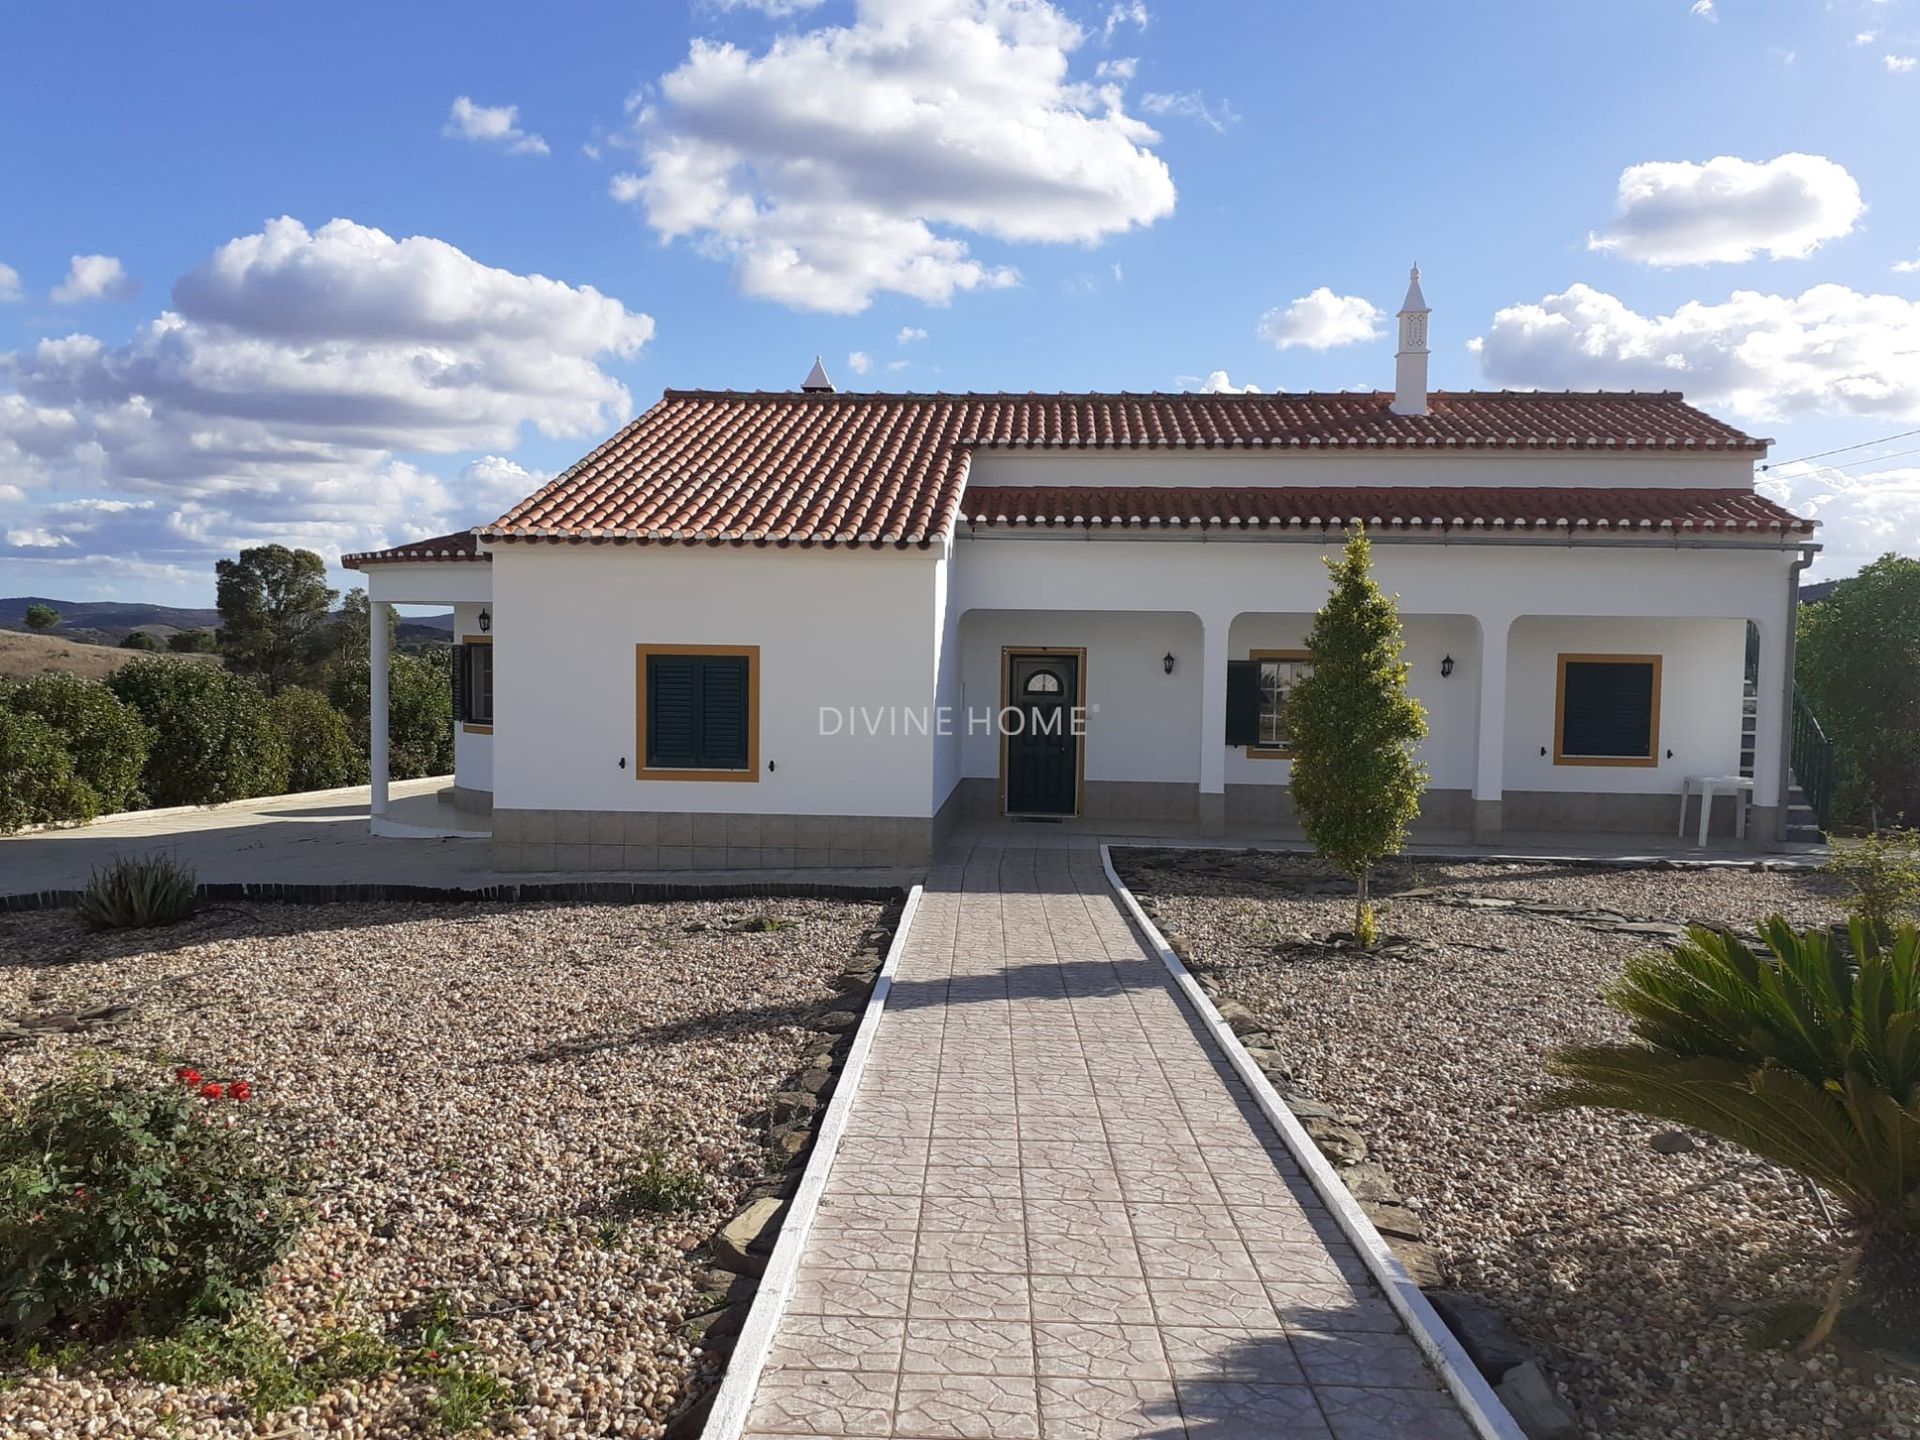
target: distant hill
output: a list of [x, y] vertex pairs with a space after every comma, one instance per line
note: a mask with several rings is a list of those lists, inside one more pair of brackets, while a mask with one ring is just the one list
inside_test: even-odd
[[[51, 635], [77, 644], [117, 646], [132, 630], [148, 630], [162, 640], [177, 632], [194, 628], [219, 629], [221, 621], [218, 610], [163, 606], [141, 602], [109, 601], [68, 601], [36, 596], [0, 597], [0, 631], [26, 631], [25, 612], [31, 605], [46, 604], [61, 614], [61, 624]], [[452, 631], [452, 614], [401, 618], [396, 636], [402, 645], [423, 645], [448, 642]]]
[[1798, 593], [1800, 603], [1815, 603], [1826, 599], [1831, 596], [1836, 586], [1842, 583], [1839, 579], [1800, 585]]

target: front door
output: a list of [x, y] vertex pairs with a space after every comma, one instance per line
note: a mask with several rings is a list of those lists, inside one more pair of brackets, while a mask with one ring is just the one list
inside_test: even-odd
[[1078, 702], [1080, 657], [1076, 654], [1012, 654], [1008, 663], [1008, 706], [1005, 715], [1006, 813], [1020, 815], [1073, 815], [1077, 812], [1078, 738], [1074, 732], [1074, 712]]

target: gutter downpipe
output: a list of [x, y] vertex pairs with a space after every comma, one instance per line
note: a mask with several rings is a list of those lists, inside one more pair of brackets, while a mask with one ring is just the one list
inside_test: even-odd
[[1781, 681], [1782, 727], [1779, 775], [1778, 833], [1770, 839], [1776, 850], [1785, 845], [1791, 783], [1791, 744], [1797, 651], [1798, 594], [1801, 574], [1812, 564], [1821, 547], [1817, 545], [1803, 545], [1788, 573], [1786, 626], [1783, 651], [1784, 659]]

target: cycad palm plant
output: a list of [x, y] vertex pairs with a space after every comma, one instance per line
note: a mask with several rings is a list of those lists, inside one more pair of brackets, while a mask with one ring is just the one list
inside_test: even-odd
[[1859, 1247], [1836, 1281], [1830, 1302], [1808, 1345], [1823, 1340], [1857, 1271], [1879, 1319], [1899, 1325], [1920, 1325], [1920, 930], [1904, 924], [1884, 940], [1872, 926], [1855, 921], [1846, 947], [1824, 929], [1799, 933], [1777, 915], [1759, 927], [1767, 950], [1759, 954], [1735, 938], [1696, 926], [1671, 952], [1632, 960], [1606, 998], [1629, 1017], [1640, 1043], [1563, 1047], [1548, 1064], [1566, 1083], [1546, 1097], [1548, 1108], [1591, 1106], [1636, 1112], [1707, 1131], [1812, 1180], [1837, 1198]]

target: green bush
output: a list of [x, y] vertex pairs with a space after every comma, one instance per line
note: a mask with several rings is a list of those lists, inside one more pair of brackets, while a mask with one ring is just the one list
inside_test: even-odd
[[360, 1330], [335, 1331], [322, 1338], [310, 1354], [296, 1360], [283, 1336], [252, 1313], [227, 1321], [195, 1320], [182, 1325], [174, 1335], [140, 1345], [131, 1356], [130, 1367], [135, 1375], [154, 1383], [182, 1386], [213, 1385], [225, 1380], [238, 1381], [257, 1420], [298, 1405], [308, 1405], [332, 1388], [354, 1380], [373, 1380], [395, 1367], [400, 1356], [381, 1336]]
[[52, 607], [43, 603], [36, 603], [28, 606], [24, 612], [24, 620], [31, 631], [43, 633], [57, 628], [61, 620], [60, 613]]
[[246, 1116], [250, 1090], [245, 1082], [217, 1083], [185, 1068], [170, 1082], [131, 1078], [89, 1065], [0, 1111], [0, 1335], [17, 1340], [57, 1326], [76, 1328], [90, 1339], [167, 1334], [189, 1319], [232, 1315], [259, 1292], [270, 1267], [284, 1254], [296, 1234], [298, 1209], [288, 1179], [267, 1161], [268, 1149]]
[[1920, 909], [1920, 831], [1892, 829], [1871, 833], [1858, 841], [1839, 841], [1825, 869], [1848, 885], [1853, 896], [1850, 914], [1868, 925], [1883, 942], [1888, 939], [1901, 918], [1913, 918]]
[[303, 687], [290, 687], [270, 700], [273, 719], [289, 757], [288, 788], [293, 791], [319, 790], [365, 783], [368, 778], [368, 762], [347, 720], [319, 691]]
[[9, 833], [30, 825], [90, 820], [98, 811], [98, 796], [75, 774], [73, 761], [58, 731], [37, 715], [20, 713], [0, 704], [0, 834]]
[[137, 710], [154, 735], [144, 774], [143, 789], [154, 806], [208, 804], [285, 792], [290, 760], [264, 696], [256, 686], [213, 665], [184, 660], [156, 659], [136, 661], [117, 671], [107, 682], [116, 696]]
[[216, 632], [205, 628], [195, 628], [177, 632], [168, 638], [167, 647], [170, 652], [180, 654], [211, 654], [217, 651], [218, 646]]
[[1632, 960], [1606, 999], [1627, 1015], [1638, 1044], [1575, 1045], [1555, 1051], [1548, 1068], [1568, 1082], [1546, 1098], [1548, 1108], [1587, 1106], [1625, 1110], [1704, 1130], [1812, 1181], [1837, 1197], [1860, 1249], [1838, 1279], [1826, 1313], [1808, 1343], [1824, 1338], [1857, 1267], [1876, 1317], [1911, 1334], [1920, 1323], [1920, 929], [1900, 926], [1887, 946], [1865, 922], [1851, 926], [1851, 955], [1823, 929], [1799, 933], [1777, 915], [1760, 926], [1766, 950], [1759, 954], [1733, 938], [1699, 927], [1670, 952]]
[[120, 648], [148, 652], [157, 652], [161, 647], [159, 640], [149, 632], [144, 630], [132, 630], [120, 641]]
[[94, 792], [98, 813], [110, 813], [135, 807], [139, 802], [139, 785], [152, 738], [136, 710], [120, 701], [104, 683], [63, 673], [38, 676], [16, 686], [4, 699], [14, 712], [36, 715], [58, 731], [72, 760], [75, 776]]
[[[450, 774], [454, 766], [450, 647], [439, 647], [421, 654], [393, 654], [389, 666], [389, 775], [396, 780]], [[335, 706], [348, 716], [362, 753], [370, 753], [370, 679], [364, 667], [346, 667], [337, 671], [328, 693]]]
[[104, 870], [95, 870], [75, 905], [83, 923], [96, 930], [155, 927], [176, 923], [191, 916], [197, 907], [195, 871], [164, 854], [158, 853], [146, 857], [117, 859]]
[[1861, 827], [1920, 823], [1920, 558], [1887, 553], [1837, 585], [1826, 599], [1799, 608], [1795, 674], [1835, 748], [1838, 819]]

